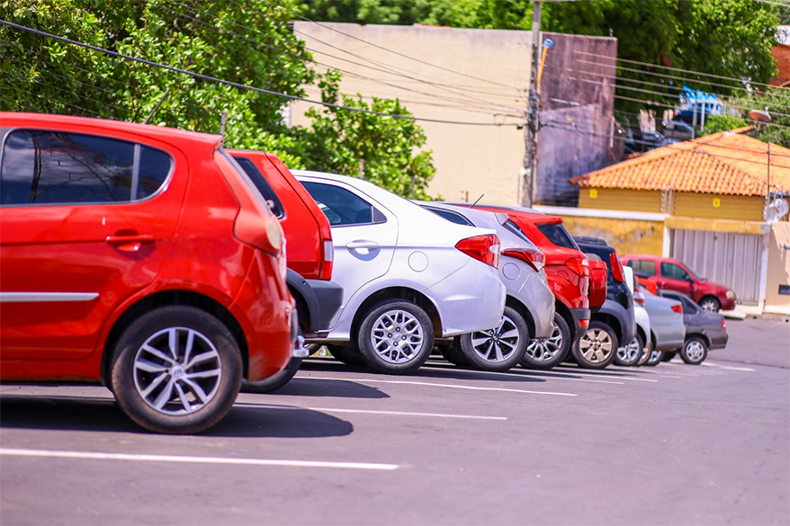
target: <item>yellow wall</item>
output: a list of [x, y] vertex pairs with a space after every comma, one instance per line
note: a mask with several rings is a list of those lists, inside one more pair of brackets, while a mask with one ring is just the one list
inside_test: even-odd
[[790, 314], [790, 295], [780, 295], [778, 291], [779, 285], [790, 285], [790, 223], [786, 221], [778, 221], [771, 224], [772, 228], [769, 240], [768, 267], [766, 286], [765, 309], [768, 312], [775, 312], [783, 314]]
[[675, 193], [673, 197], [673, 207], [671, 212], [672, 216], [722, 219], [753, 221], [763, 221], [764, 198], [759, 196], [753, 197], [720, 195], [689, 193], [683, 193]]
[[563, 216], [564, 225], [572, 235], [585, 235], [603, 238], [617, 250], [618, 254], [635, 253], [656, 255], [661, 256], [663, 251], [664, 231], [663, 222], [659, 221], [629, 219], [568, 216]]
[[622, 210], [661, 213], [661, 191], [636, 190], [605, 188], [580, 188], [579, 195], [579, 208], [605, 209], [612, 210]]

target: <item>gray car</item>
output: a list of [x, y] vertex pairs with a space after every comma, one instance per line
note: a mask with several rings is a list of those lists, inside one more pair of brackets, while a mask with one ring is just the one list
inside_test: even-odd
[[653, 349], [650, 357], [642, 360], [638, 364], [656, 365], [664, 358], [665, 352], [674, 351], [682, 347], [685, 339], [685, 327], [682, 304], [678, 301], [662, 297], [657, 297], [645, 289], [645, 308], [650, 316], [651, 336], [653, 343]]
[[421, 206], [454, 223], [495, 230], [501, 242], [501, 252], [499, 275], [507, 290], [506, 306], [500, 325], [490, 330], [477, 332], [460, 336], [451, 344], [447, 342], [438, 344], [446, 359], [459, 365], [470, 364], [480, 369], [497, 371], [506, 370], [520, 362], [526, 366], [531, 357], [525, 353], [530, 338], [546, 338], [552, 336], [555, 305], [554, 296], [549, 288], [543, 265], [543, 256], [539, 249], [515, 227], [510, 224], [507, 214], [458, 207], [440, 202], [417, 202]]

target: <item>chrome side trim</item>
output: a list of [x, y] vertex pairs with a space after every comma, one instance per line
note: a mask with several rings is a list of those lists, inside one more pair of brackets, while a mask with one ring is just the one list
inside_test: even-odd
[[19, 303], [42, 302], [87, 302], [95, 299], [100, 295], [97, 293], [83, 293], [61, 292], [0, 292], [0, 303]]

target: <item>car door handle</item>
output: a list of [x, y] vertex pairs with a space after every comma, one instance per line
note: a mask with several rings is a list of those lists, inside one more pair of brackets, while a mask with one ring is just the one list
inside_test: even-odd
[[123, 252], [138, 252], [143, 244], [150, 244], [154, 243], [155, 239], [153, 235], [131, 234], [129, 235], [110, 235], [105, 238], [105, 242]]
[[351, 250], [362, 249], [374, 250], [379, 248], [379, 244], [374, 241], [368, 240], [357, 240], [346, 243], [346, 247]]

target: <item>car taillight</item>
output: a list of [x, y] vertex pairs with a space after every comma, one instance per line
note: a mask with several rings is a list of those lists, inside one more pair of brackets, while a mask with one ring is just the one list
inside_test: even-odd
[[545, 266], [545, 255], [539, 250], [526, 248], [528, 249], [508, 249], [503, 251], [501, 255], [515, 258], [525, 262], [531, 266], [537, 273]]
[[612, 274], [614, 279], [619, 282], [625, 282], [625, 278], [623, 269], [622, 264], [616, 252], [612, 252], [610, 255], [610, 262], [612, 270]]
[[722, 318], [722, 322], [721, 326], [722, 328], [726, 328], [726, 322], [724, 318]]
[[637, 285], [634, 289], [633, 298], [635, 303], [639, 305], [644, 306], [646, 301], [646, 298], [642, 288]]
[[499, 238], [494, 234], [486, 234], [463, 239], [456, 244], [455, 248], [475, 259], [494, 267], [498, 269], [499, 263]]
[[321, 244], [321, 256], [320, 279], [325, 280], [330, 280], [332, 276], [334, 253], [333, 241], [329, 240], [324, 240]]
[[237, 216], [234, 225], [234, 234], [236, 238], [243, 242], [265, 251], [273, 255], [277, 256], [281, 255], [283, 251], [284, 241], [282, 230], [280, 225], [275, 219], [262, 217], [256, 210], [250, 210], [242, 207]]
[[671, 307], [671, 310], [677, 313], [683, 313], [683, 309], [681, 304], [676, 304]]
[[573, 257], [566, 261], [566, 266], [572, 270], [575, 274], [582, 276], [590, 276], [589, 263], [586, 257]]

